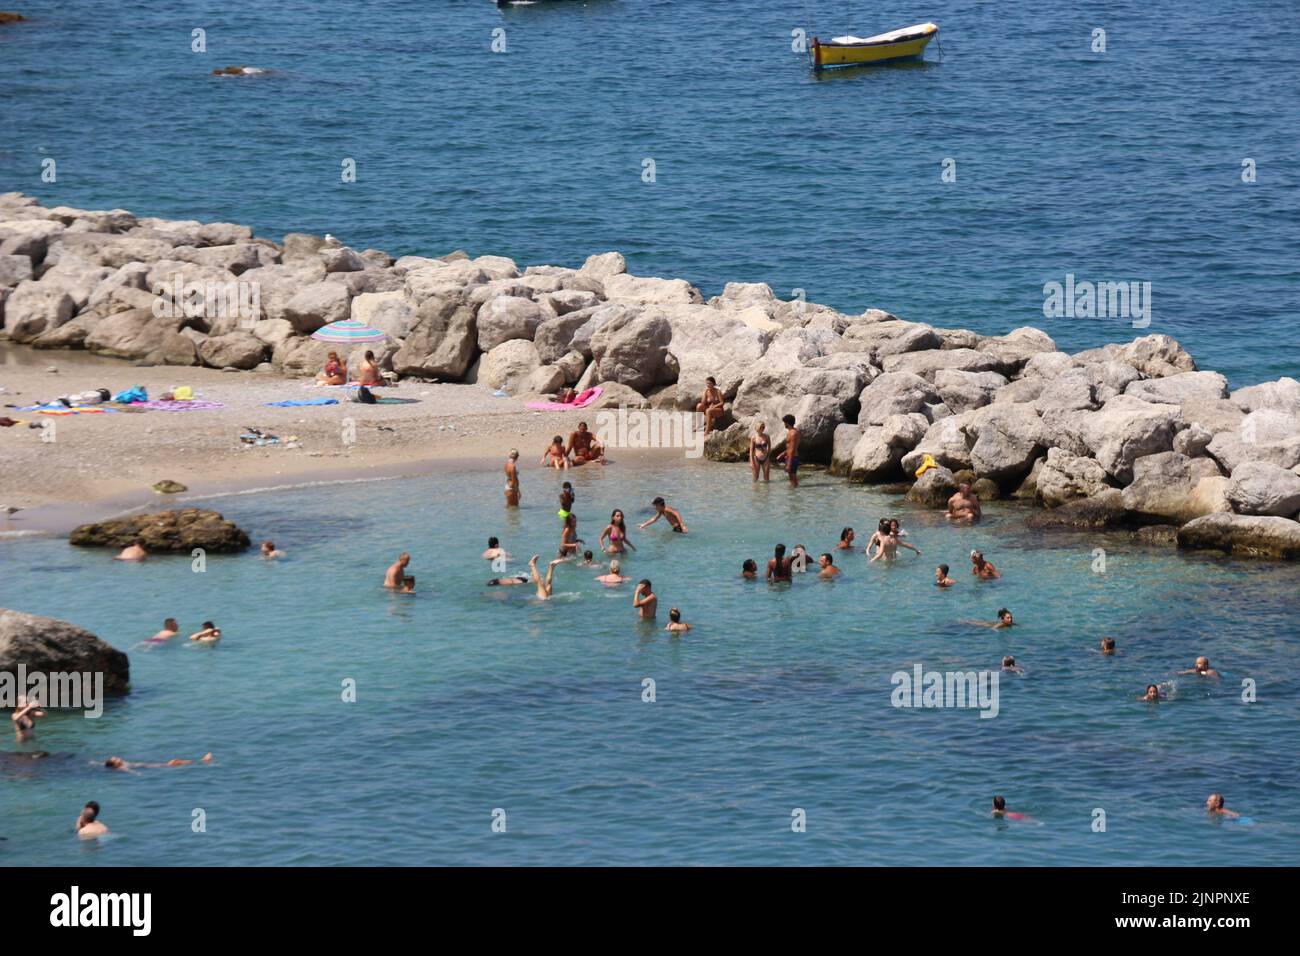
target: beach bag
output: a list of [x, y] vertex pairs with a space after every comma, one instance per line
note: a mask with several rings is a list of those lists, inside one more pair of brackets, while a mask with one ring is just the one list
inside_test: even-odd
[[122, 404], [142, 403], [148, 401], [148, 397], [146, 389], [142, 386], [135, 386], [118, 393], [113, 399], [114, 402]]
[[189, 401], [193, 399], [193, 394], [192, 387], [188, 386], [180, 386], [173, 389], [172, 395], [174, 400], [179, 401]]

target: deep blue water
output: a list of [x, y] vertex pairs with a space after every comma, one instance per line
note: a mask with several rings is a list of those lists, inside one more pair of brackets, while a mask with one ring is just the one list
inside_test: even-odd
[[[54, 202], [167, 216], [242, 221], [277, 239], [287, 230], [330, 231], [356, 247], [439, 254], [457, 247], [534, 262], [575, 264], [592, 251], [621, 249], [636, 273], [685, 276], [713, 295], [728, 280], [767, 281], [785, 298], [794, 290], [847, 311], [879, 306], [911, 319], [996, 333], [1034, 323], [1071, 350], [1138, 335], [1125, 320], [1044, 319], [1042, 285], [1071, 273], [1086, 280], [1152, 282], [1151, 332], [1168, 332], [1237, 386], [1298, 371], [1300, 208], [1295, 167], [1300, 76], [1300, 10], [1292, 0], [1072, 3], [927, 2], [562, 0], [500, 10], [488, 0], [114, 3], [111, 17], [92, 0], [32, 0], [21, 5], [33, 22], [0, 30], [0, 185]], [[924, 63], [815, 77], [790, 49], [792, 29], [870, 34], [928, 19], [941, 23], [943, 56], [933, 42]], [[261, 78], [212, 79], [210, 69], [243, 63], [276, 71]], [[44, 157], [57, 159], [58, 183], [39, 182]], [[343, 158], [357, 160], [358, 182], [339, 181]], [[189, 51], [194, 28], [207, 30], [207, 54]], [[494, 28], [505, 28], [507, 53], [490, 52]], [[1107, 30], [1106, 53], [1091, 52], [1093, 29]], [[944, 159], [956, 160], [957, 182], [940, 182]], [[1245, 158], [1257, 162], [1257, 183], [1240, 180]], [[657, 182], [641, 181], [643, 159], [655, 160]]]
[[[683, 510], [691, 533], [633, 529], [628, 575], [650, 578], [661, 600], [658, 626], [635, 621], [629, 587], [608, 591], [577, 567], [560, 567], [553, 601], [532, 601], [530, 589], [487, 588], [482, 548], [493, 533], [517, 556], [555, 553], [557, 474], [527, 469], [523, 510], [505, 517], [496, 470], [230, 497], [211, 502], [256, 537], [271, 536], [290, 558], [270, 566], [252, 554], [212, 558], [202, 574], [181, 556], [130, 567], [56, 539], [0, 541], [0, 604], [69, 619], [128, 649], [173, 614], [188, 632], [210, 618], [224, 628], [220, 645], [131, 649], [133, 691], [97, 720], [51, 715], [31, 744], [59, 756], [22, 772], [0, 767], [0, 860], [7, 864], [759, 864], [1274, 864], [1295, 863], [1300, 803], [1295, 741], [1300, 702], [1299, 568], [1137, 549], [1122, 538], [1029, 534], [1015, 506], [991, 504], [984, 527], [959, 529], [882, 494], [811, 473], [796, 494], [779, 483], [753, 488], [743, 466], [673, 464], [574, 470], [580, 535], [593, 542], [614, 506], [641, 521], [658, 493]], [[861, 531], [893, 512], [922, 551], [887, 568], [841, 553], [844, 576], [833, 584], [803, 577], [787, 588], [739, 580], [743, 558], [766, 559], [775, 541], [829, 549], [846, 523]], [[998, 716], [981, 720], [973, 710], [903, 710], [890, 706], [894, 671], [993, 669], [1010, 653], [1026, 672], [1000, 680]], [[217, 765], [121, 774], [101, 767], [110, 753], [141, 761], [197, 756], [213, 750]], [[115, 838], [86, 848], [70, 832], [85, 800], [98, 799]], [[410, 548], [418, 594], [390, 595], [378, 583], [398, 549]], [[1249, 826], [1208, 820], [1201, 804], [1212, 790], [1255, 821]], [[965, 554], [980, 547], [1005, 575], [997, 582], [973, 583]], [[1009, 633], [962, 625], [1006, 605], [1020, 622]], [[998, 825], [987, 811], [996, 792], [1036, 822]], [[1223, 672], [1220, 681], [1176, 675], [1201, 653]], [[1172, 682], [1174, 698], [1154, 706], [1136, 700], [1148, 682]], [[659, 630], [675, 604], [696, 629], [677, 639]], [[930, 583], [937, 562], [951, 563], [958, 585], [943, 593]], [[1104, 634], [1118, 638], [1118, 657], [1095, 652]], [[807, 833], [790, 831], [793, 809], [807, 811]], [[1258, 683], [1258, 702], [1240, 701], [1244, 678]], [[342, 681], [356, 680], [357, 703], [341, 702]], [[207, 833], [190, 832], [194, 809], [206, 811]], [[1094, 548], [1107, 549], [1106, 574], [1093, 573]], [[1091, 832], [1094, 809], [1107, 812], [1107, 833]], [[490, 831], [496, 808], [506, 811], [506, 833]], [[656, 681], [656, 701], [642, 701], [643, 679]]]

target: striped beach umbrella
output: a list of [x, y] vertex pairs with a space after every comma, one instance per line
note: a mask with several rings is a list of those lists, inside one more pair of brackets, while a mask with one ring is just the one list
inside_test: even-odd
[[311, 338], [324, 342], [351, 345], [370, 344], [384, 341], [387, 337], [386, 333], [357, 321], [349, 320], [342, 320], [331, 323], [312, 333]]

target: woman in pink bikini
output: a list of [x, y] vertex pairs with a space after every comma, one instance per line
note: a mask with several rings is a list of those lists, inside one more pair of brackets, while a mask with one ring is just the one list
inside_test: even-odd
[[627, 537], [624, 515], [620, 509], [615, 509], [611, 515], [610, 521], [599, 537], [600, 548], [607, 553], [614, 554], [626, 553], [626, 548], [630, 546], [634, 552], [636, 548]]

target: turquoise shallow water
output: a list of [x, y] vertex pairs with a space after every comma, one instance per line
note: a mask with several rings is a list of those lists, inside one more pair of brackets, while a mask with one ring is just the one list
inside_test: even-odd
[[[1000, 334], [1022, 324], [1040, 325], [1070, 351], [1138, 335], [1125, 320], [1044, 319], [1042, 286], [1072, 273], [1083, 280], [1152, 282], [1151, 332], [1169, 333], [1238, 386], [1297, 372], [1300, 211], [1294, 160], [1300, 84], [1300, 18], [1293, 0], [1015, 4], [754, 0], [738, 3], [631, 0], [543, 3], [501, 11], [488, 0], [361, 4], [339, 0], [120, 2], [108, 18], [92, 0], [28, 0], [21, 8], [33, 21], [1, 30], [0, 189], [22, 189], [52, 203], [130, 208], [140, 214], [245, 221], [267, 236], [302, 229], [400, 253], [441, 254], [458, 247], [535, 262], [576, 264], [593, 251], [621, 249], [636, 273], [685, 276], [713, 295], [729, 280], [768, 281], [784, 298], [803, 288], [810, 299], [855, 312], [874, 305], [915, 320]], [[790, 49], [792, 29], [870, 34], [931, 18], [942, 25], [943, 57], [933, 43], [925, 63], [815, 77]], [[210, 78], [209, 70], [244, 63], [277, 71], [257, 79]], [[191, 30], [207, 30], [207, 54], [190, 52]], [[44, 158], [58, 161], [58, 183], [40, 182]], [[358, 182], [340, 182], [342, 159], [357, 160]], [[494, 29], [505, 29], [507, 53], [490, 53]], [[1107, 53], [1091, 52], [1095, 28], [1107, 30]], [[1257, 183], [1240, 181], [1245, 158], [1257, 162]], [[946, 158], [956, 160], [956, 183], [939, 181]], [[643, 160], [656, 161], [656, 183], [641, 182]]]
[[[504, 516], [497, 473], [475, 472], [229, 497], [210, 502], [257, 537], [270, 536], [291, 555], [280, 565], [250, 555], [212, 558], [203, 574], [178, 557], [128, 567], [55, 539], [0, 541], [0, 605], [66, 618], [127, 649], [173, 614], [187, 630], [212, 617], [225, 629], [220, 646], [175, 645], [131, 652], [134, 692], [96, 720], [54, 715], [39, 725], [35, 746], [59, 755], [28, 770], [0, 769], [0, 859], [9, 864], [760, 864], [1294, 864], [1300, 799], [1295, 761], [1300, 659], [1296, 567], [1136, 549], [1122, 538], [1088, 535], [1045, 538], [1024, 530], [1016, 506], [992, 504], [984, 527], [957, 530], [888, 496], [813, 473], [795, 495], [782, 485], [753, 488], [743, 467], [673, 462], [636, 469], [574, 470], [581, 535], [592, 542], [614, 506], [640, 521], [661, 492], [685, 512], [691, 534], [633, 530], [629, 575], [651, 578], [661, 599], [659, 627], [637, 623], [629, 589], [603, 590], [587, 571], [561, 566], [552, 603], [482, 586], [491, 573], [479, 554], [493, 533], [516, 555], [552, 554], [558, 538], [556, 473], [525, 472], [523, 510]], [[884, 568], [844, 555], [845, 577], [831, 584], [805, 578], [786, 589], [738, 580], [742, 558], [766, 559], [775, 541], [827, 549], [846, 523], [863, 532], [887, 513], [899, 514], [923, 554]], [[890, 703], [893, 671], [989, 669], [1010, 652], [1027, 672], [1000, 682], [999, 716], [983, 721], [972, 711], [895, 709]], [[218, 765], [120, 775], [96, 765], [111, 753], [145, 761], [196, 755], [214, 750]], [[116, 838], [87, 848], [69, 830], [85, 800], [97, 799]], [[400, 548], [412, 550], [419, 594], [389, 595], [378, 586], [385, 566]], [[1200, 807], [1215, 789], [1255, 824], [1215, 824]], [[1006, 574], [1000, 582], [972, 583], [964, 555], [979, 546]], [[961, 618], [989, 618], [1005, 604], [1020, 622], [1009, 634], [958, 625]], [[995, 792], [1037, 823], [998, 825], [986, 812]], [[1225, 675], [1219, 683], [1173, 676], [1203, 652]], [[1175, 698], [1155, 707], [1136, 701], [1147, 682], [1176, 680]], [[658, 630], [675, 604], [696, 629], [679, 639]], [[952, 564], [959, 586], [939, 593], [929, 579], [938, 560]], [[1102, 634], [1117, 636], [1121, 654], [1108, 660], [1094, 652]], [[1259, 702], [1240, 703], [1240, 680], [1257, 681]], [[791, 811], [807, 810], [807, 833], [790, 832]], [[340, 701], [343, 679], [357, 681], [357, 704]], [[1107, 811], [1107, 833], [1090, 832], [1095, 807]], [[206, 811], [207, 833], [190, 832], [193, 809]], [[507, 833], [491, 832], [493, 809], [506, 810]], [[1096, 547], [1107, 549], [1106, 574], [1091, 571]], [[656, 702], [641, 701], [644, 678], [656, 680]]]

